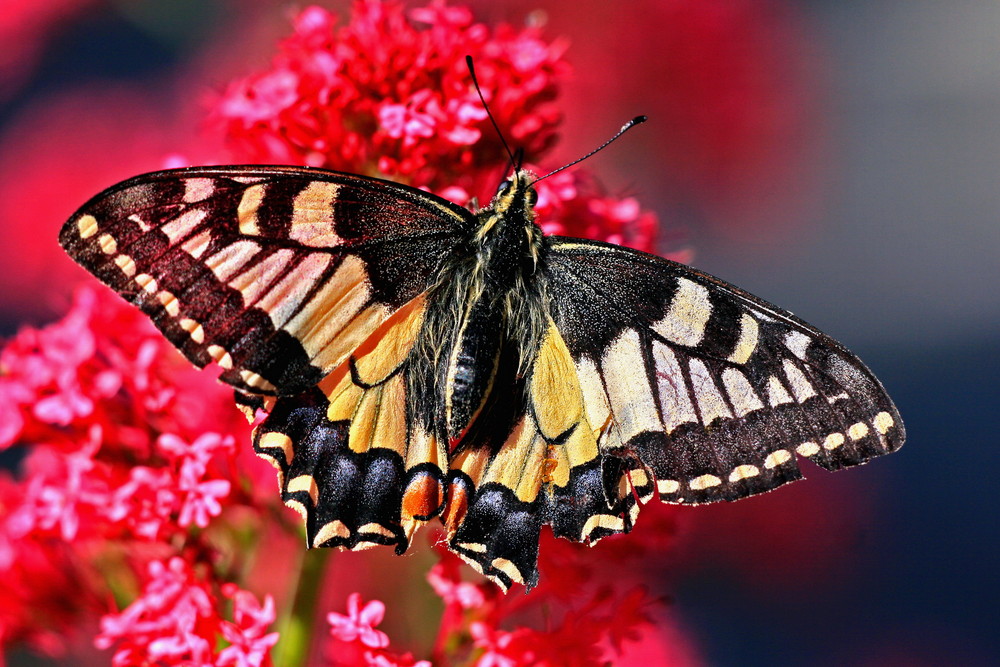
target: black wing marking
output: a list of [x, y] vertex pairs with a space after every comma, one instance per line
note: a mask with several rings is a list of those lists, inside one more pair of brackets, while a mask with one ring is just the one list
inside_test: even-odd
[[835, 341], [789, 313], [720, 280], [673, 262], [611, 244], [553, 237], [545, 266], [553, 317], [575, 361], [592, 423], [609, 422], [598, 441], [605, 460], [638, 462], [654, 477], [662, 501], [692, 503], [733, 500], [772, 489], [801, 477], [795, 456], [805, 456], [829, 470], [860, 464], [901, 447], [905, 436], [901, 418], [880, 384], [859, 359]]
[[139, 176], [108, 189], [84, 205], [63, 227], [59, 240], [71, 257], [149, 315], [171, 342], [200, 367], [214, 360], [225, 370], [221, 379], [245, 391], [269, 394], [295, 393], [316, 383], [401, 306], [426, 289], [443, 259], [471, 225], [471, 214], [455, 204], [416, 189], [380, 180], [321, 170], [290, 167], [238, 166], [171, 170]]

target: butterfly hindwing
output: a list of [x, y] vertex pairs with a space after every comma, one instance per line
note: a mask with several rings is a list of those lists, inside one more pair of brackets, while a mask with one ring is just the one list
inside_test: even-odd
[[300, 394], [268, 399], [268, 416], [254, 432], [254, 450], [276, 468], [284, 502], [304, 516], [309, 546], [337, 546], [358, 550], [379, 544], [394, 545], [399, 553], [405, 551], [416, 528], [439, 514], [445, 501], [444, 472], [447, 468], [446, 454], [434, 438], [424, 432], [409, 411], [405, 393], [408, 357], [421, 324], [425, 307], [425, 295], [420, 295], [399, 309], [317, 386]]
[[224, 370], [222, 379], [242, 390], [258, 393], [296, 393], [316, 383], [400, 307], [421, 293], [469, 221], [469, 212], [435, 196], [389, 182], [326, 171], [295, 168], [246, 166], [180, 169], [139, 176], [101, 193], [78, 211], [63, 228], [59, 241], [74, 259], [144, 311], [180, 350], [200, 367], [215, 360]]
[[554, 316], [574, 360], [578, 377], [585, 388], [592, 422], [608, 421], [598, 441], [603, 456], [642, 463], [642, 470], [652, 476], [662, 501], [696, 503], [735, 499], [769, 490], [800, 477], [796, 456], [807, 457], [829, 470], [859, 464], [900, 447], [904, 437], [901, 421], [890, 399], [868, 369], [840, 344], [786, 312], [721, 281], [684, 266], [654, 256], [598, 242], [553, 238], [545, 269]]

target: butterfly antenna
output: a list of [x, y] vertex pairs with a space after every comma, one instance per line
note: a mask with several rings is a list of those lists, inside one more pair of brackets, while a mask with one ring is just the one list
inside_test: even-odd
[[519, 147], [515, 152], [514, 157], [515, 165], [515, 170], [519, 171], [522, 167], [524, 159], [524, 149]]
[[466, 55], [466, 63], [470, 73], [475, 89], [502, 144], [509, 157], [511, 164], [515, 171], [520, 169], [520, 160], [515, 158], [514, 154], [505, 140], [503, 135], [483, 95], [474, 68], [472, 56]]
[[631, 128], [648, 120], [648, 116], [643, 115], [635, 117], [622, 126], [618, 132], [608, 140], [595, 149], [583, 156], [533, 181], [534, 184], [581, 162], [587, 159], [607, 147]]

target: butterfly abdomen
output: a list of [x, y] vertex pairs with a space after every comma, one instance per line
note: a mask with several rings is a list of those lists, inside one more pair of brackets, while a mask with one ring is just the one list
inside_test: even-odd
[[480, 412], [493, 385], [496, 375], [503, 340], [497, 325], [500, 315], [490, 302], [481, 299], [471, 305], [455, 337], [451, 353], [446, 360], [442, 359], [437, 362], [447, 361], [443, 366], [445, 378], [442, 395], [445, 412], [445, 428], [450, 448], [454, 447]]

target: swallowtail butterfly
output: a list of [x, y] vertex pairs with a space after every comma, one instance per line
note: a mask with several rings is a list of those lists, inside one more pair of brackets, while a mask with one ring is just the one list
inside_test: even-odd
[[861, 464], [903, 445], [903, 423], [877, 378], [842, 345], [787, 312], [718, 279], [665, 259], [608, 243], [544, 235], [535, 221], [533, 176], [516, 168], [487, 206], [476, 213], [424, 191], [374, 178], [309, 168], [270, 166], [229, 166], [170, 170], [134, 177], [90, 199], [63, 227], [59, 241], [72, 258], [150, 316], [165, 336], [199, 367], [215, 362], [247, 412], [267, 411], [254, 433], [253, 448], [276, 468], [283, 501], [303, 514], [309, 546], [355, 549], [387, 544], [404, 553], [418, 527], [436, 518], [444, 524], [449, 547], [501, 586], [536, 584], [539, 533], [546, 524], [556, 535], [587, 544], [632, 529], [642, 505], [653, 500], [691, 504], [743, 498], [800, 478], [798, 456], [831, 470]]

